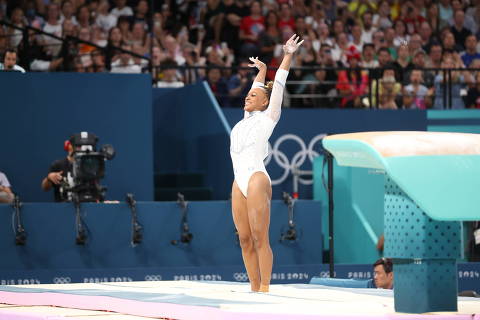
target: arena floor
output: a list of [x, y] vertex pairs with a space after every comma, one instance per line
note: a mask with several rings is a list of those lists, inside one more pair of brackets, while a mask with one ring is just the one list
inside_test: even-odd
[[248, 284], [224, 282], [158, 281], [139, 282], [84, 284], [59, 284], [0, 286], [0, 320], [7, 319], [13, 320], [28, 319], [110, 320], [161, 319], [207, 319], [211, 320], [222, 319], [266, 319], [270, 320], [315, 319], [424, 319], [445, 320], [449, 319], [480, 320], [480, 299], [460, 297], [458, 301], [459, 312], [444, 312], [425, 314], [407, 314], [395, 312], [392, 290], [334, 288], [317, 285], [301, 284], [272, 285], [269, 294], [251, 293]]

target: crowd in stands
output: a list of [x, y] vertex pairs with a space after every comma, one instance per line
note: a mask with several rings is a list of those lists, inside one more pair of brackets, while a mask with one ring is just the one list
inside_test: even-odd
[[[480, 68], [480, 0], [261, 0], [174, 0], [154, 1], [154, 9], [150, 8], [151, 1], [144, 0], [0, 0], [0, 21], [7, 21], [9, 25], [0, 26], [0, 54], [10, 47], [17, 50], [21, 66], [31, 71], [63, 71], [133, 73], [151, 72], [155, 87], [178, 87], [201, 80], [207, 81], [222, 107], [241, 107], [243, 98], [250, 87], [253, 74], [247, 67], [248, 56], [258, 57], [271, 68], [267, 78], [272, 78], [282, 56], [282, 44], [295, 32], [305, 41], [294, 62], [287, 86], [286, 104], [303, 107], [380, 108], [384, 109], [469, 108], [480, 108], [480, 74], [473, 69]], [[24, 34], [10, 25], [19, 27], [30, 26], [60, 37], [53, 38], [30, 29], [28, 47], [23, 40]], [[85, 42], [59, 40], [74, 36]], [[27, 55], [31, 58], [28, 66], [21, 64]]]

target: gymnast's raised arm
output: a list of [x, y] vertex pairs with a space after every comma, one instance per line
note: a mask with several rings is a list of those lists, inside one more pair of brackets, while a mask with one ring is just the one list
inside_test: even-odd
[[284, 55], [283, 59], [276, 73], [271, 95], [268, 107], [265, 112], [276, 124], [280, 118], [282, 101], [283, 99], [283, 92], [290, 67], [292, 59], [293, 53], [297, 50], [304, 40], [298, 42], [299, 38], [295, 33], [285, 44], [283, 47]]
[[[247, 66], [251, 67], [255, 67], [259, 70], [256, 76], [252, 85], [251, 89], [258, 88], [264, 88], [267, 69], [267, 68], [266, 64], [259, 60], [258, 57], [254, 58], [255, 57], [251, 57], [248, 59], [252, 62]], [[244, 114], [244, 118], [248, 117], [249, 113], [249, 112], [245, 111]]]

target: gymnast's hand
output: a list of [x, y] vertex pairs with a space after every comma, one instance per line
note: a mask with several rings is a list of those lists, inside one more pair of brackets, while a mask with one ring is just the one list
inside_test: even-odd
[[255, 57], [250, 57], [249, 59], [252, 63], [247, 66], [251, 67], [255, 67], [259, 70], [266, 69], [266, 64], [259, 60], [258, 57], [254, 58]]
[[299, 42], [300, 37], [295, 34], [285, 43], [284, 47], [283, 45], [283, 50], [285, 54], [293, 54], [300, 46], [304, 41], [305, 40], [303, 40]]

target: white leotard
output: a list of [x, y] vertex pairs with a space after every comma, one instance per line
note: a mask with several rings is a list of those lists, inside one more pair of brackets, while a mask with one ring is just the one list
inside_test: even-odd
[[[238, 122], [232, 130], [230, 136], [231, 140], [230, 149], [235, 179], [238, 186], [245, 197], [247, 196], [248, 184], [251, 176], [256, 172], [262, 172], [271, 180], [265, 168], [263, 161], [268, 155], [268, 141], [280, 117], [284, 86], [289, 72], [280, 68], [276, 74], [268, 107], [265, 111], [245, 112], [242, 120]], [[259, 87], [263, 87], [263, 83], [254, 82], [252, 88]]]

